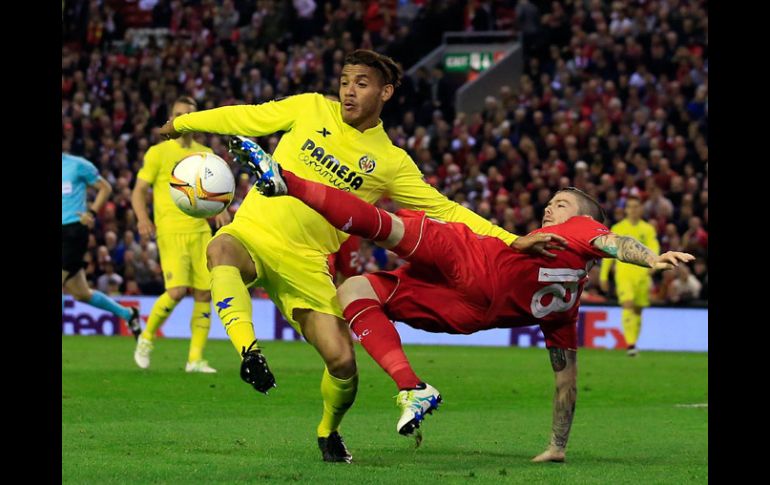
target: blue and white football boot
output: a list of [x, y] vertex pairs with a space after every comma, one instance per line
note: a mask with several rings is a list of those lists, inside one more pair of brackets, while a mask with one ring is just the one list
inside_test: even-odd
[[429, 384], [425, 384], [425, 389], [413, 389], [400, 391], [396, 397], [397, 405], [402, 409], [402, 413], [397, 425], [397, 430], [399, 434], [406, 436], [410, 436], [414, 434], [418, 447], [422, 439], [421, 433], [419, 429], [421, 423], [427, 414], [432, 414], [433, 411], [438, 409], [439, 404], [442, 402], [442, 398], [438, 390]]
[[255, 142], [245, 137], [239, 136], [233, 136], [229, 142], [229, 150], [233, 155], [235, 161], [257, 177], [256, 188], [262, 195], [270, 197], [284, 195], [288, 195], [288, 190], [284, 179], [281, 174], [281, 168], [271, 155], [264, 150]]

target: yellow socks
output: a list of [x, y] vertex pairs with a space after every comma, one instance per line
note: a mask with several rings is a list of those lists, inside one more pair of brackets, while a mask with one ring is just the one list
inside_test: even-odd
[[202, 302], [194, 301], [193, 310], [190, 322], [191, 334], [191, 338], [188, 356], [188, 362], [196, 362], [202, 360], [203, 356], [203, 350], [206, 344], [210, 330], [211, 316], [211, 306], [210, 302]]
[[240, 356], [243, 347], [248, 349], [252, 342], [256, 339], [252, 322], [252, 308], [250, 295], [241, 278], [240, 272], [235, 266], [216, 266], [211, 271], [211, 283], [212, 303], [220, 318], [231, 341]]
[[164, 292], [156, 301], [152, 308], [147, 321], [147, 324], [141, 335], [142, 338], [152, 341], [154, 338], [157, 331], [167, 319], [177, 305], [177, 301], [171, 298], [168, 292]]
[[358, 382], [358, 373], [347, 379], [339, 379], [329, 374], [328, 369], [325, 368], [321, 382], [321, 392], [324, 404], [323, 415], [317, 429], [317, 433], [318, 437], [327, 437], [333, 432], [338, 430], [341, 421], [346, 412], [353, 404], [357, 392]]

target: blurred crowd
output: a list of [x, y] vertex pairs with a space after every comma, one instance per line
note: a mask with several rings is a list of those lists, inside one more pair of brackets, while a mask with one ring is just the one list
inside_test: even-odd
[[[419, 70], [413, 78], [407, 76], [383, 113], [383, 121], [392, 142], [408, 151], [430, 183], [449, 197], [514, 233], [522, 235], [538, 227], [551, 192], [574, 185], [599, 199], [612, 224], [622, 219], [626, 198], [633, 194], [643, 198], [644, 218], [656, 227], [662, 250], [685, 250], [699, 257], [694, 265], [656, 276], [652, 298], [655, 303], [681, 304], [708, 300], [708, 22], [706, 1], [445, 1], [183, 0], [99, 1], [64, 2], [62, 64], [62, 115], [63, 147], [92, 161], [115, 190], [99, 216], [89, 244], [87, 275], [91, 284], [108, 293], [157, 294], [164, 289], [155, 241], [139, 238], [129, 196], [147, 148], [161, 141], [156, 131], [168, 118], [170, 103], [180, 95], [192, 95], [203, 109], [242, 103], [254, 104], [305, 91], [337, 94], [344, 53], [363, 47], [390, 55], [407, 69], [440, 43], [443, 30], [513, 30], [522, 40], [526, 57], [520, 81], [490, 94], [477, 113], [455, 112], [446, 73], [441, 69]], [[363, 242], [360, 251], [360, 270], [369, 271], [399, 264], [396, 258]], [[228, 160], [224, 137], [197, 134], [197, 139]], [[597, 268], [584, 294], [587, 301], [603, 302], [612, 297], [599, 291]], [[233, 212], [251, 186], [246, 176], [240, 177]], [[280, 138], [278, 134], [259, 140], [272, 151]]]

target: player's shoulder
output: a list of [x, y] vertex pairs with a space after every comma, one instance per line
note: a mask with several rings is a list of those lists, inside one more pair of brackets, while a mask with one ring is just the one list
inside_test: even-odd
[[[173, 153], [184, 150], [180, 144], [177, 140], [164, 140], [154, 145], [150, 146], [144, 156], [158, 157], [163, 155]], [[195, 147], [197, 142], [193, 141], [192, 146]]]
[[416, 163], [406, 151], [400, 147], [394, 145], [386, 135], [387, 140], [388, 144], [387, 143], [386, 148], [391, 159], [400, 161], [404, 163], [408, 163], [416, 166]]
[[368, 153], [364, 156], [378, 164], [382, 162], [396, 170], [400, 170], [418, 167], [405, 150], [395, 145], [385, 131], [381, 124], [375, 133], [367, 134], [366, 143]]
[[371, 129], [372, 131], [367, 140], [371, 147], [378, 152], [380, 156], [384, 156], [393, 162], [404, 163], [410, 163], [414, 165], [415, 163], [404, 149], [394, 144], [386, 132], [384, 126], [381, 122], [376, 128]]
[[313, 96], [316, 101], [322, 104], [329, 106], [339, 106], [340, 104], [339, 98], [335, 95], [331, 95], [314, 92], [312, 93], [306, 93]]
[[194, 150], [198, 152], [214, 153], [213, 149], [207, 146], [193, 140], [192, 144], [191, 145], [193, 149]]
[[300, 104], [310, 106], [323, 104], [327, 100], [320, 93], [312, 92], [305, 93], [301, 93], [279, 97], [273, 100], [274, 102], [279, 103]]
[[648, 221], [642, 220], [640, 222], [643, 228], [648, 231], [652, 231], [657, 232], [654, 225]]
[[625, 219], [622, 220], [612, 225], [610, 228], [613, 232], [617, 232], [624, 229], [627, 225], [627, 223]]
[[150, 146], [145, 153], [146, 156], [152, 154], [156, 154], [166, 149], [171, 148], [171, 144], [176, 142], [173, 140], [166, 140]]
[[[369, 144], [370, 153], [365, 156], [370, 159], [368, 163], [380, 166], [389, 173], [388, 177], [395, 177], [396, 174], [410, 173], [416, 171], [420, 171], [418, 166], [404, 150], [392, 144], [389, 138], [381, 143]], [[360, 159], [359, 165], [365, 161]]]
[[311, 93], [305, 93], [306, 97], [301, 101], [310, 107], [311, 106], [318, 111], [318, 115], [324, 117], [324, 119], [331, 120], [341, 117], [340, 102], [336, 99], [320, 93], [313, 92]]
[[564, 224], [569, 224], [573, 226], [577, 226], [584, 227], [600, 229], [607, 231], [611, 230], [604, 224], [587, 215], [576, 215], [567, 220]]
[[191, 154], [191, 150], [194, 152], [199, 152], [201, 147], [197, 145], [193, 140], [189, 148], [185, 148], [176, 140], [168, 140], [156, 144], [152, 146], [145, 152], [144, 159], [145, 164], [161, 167], [171, 165]]
[[580, 223], [573, 217], [561, 223], [547, 226], [542, 226], [529, 232], [527, 235], [541, 233], [552, 233], [561, 235], [566, 236], [574, 232], [576, 226]]
[[563, 223], [559, 225], [549, 227], [547, 232], [554, 232], [570, 239], [592, 241], [598, 237], [606, 235], [612, 232], [608, 227], [589, 216], [581, 215], [574, 216]]
[[94, 165], [90, 161], [83, 157], [63, 152], [62, 155], [62, 163], [66, 162], [75, 164], [90, 165]]

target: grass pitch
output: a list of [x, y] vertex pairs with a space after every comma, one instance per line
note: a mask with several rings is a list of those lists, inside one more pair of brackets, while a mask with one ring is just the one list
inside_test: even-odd
[[419, 375], [439, 389], [445, 399], [440, 410], [425, 420], [423, 445], [415, 451], [412, 440], [396, 434], [395, 386], [362, 348], [356, 347], [361, 379], [357, 400], [344, 420], [341, 432], [355, 460], [353, 465], [323, 463], [314, 436], [321, 409], [319, 385], [323, 363], [308, 343], [264, 342], [264, 352], [280, 386], [266, 396], [257, 393], [238, 378], [239, 359], [229, 341], [209, 341], [206, 356], [219, 374], [185, 374], [188, 340], [162, 339], [156, 342], [151, 369], [142, 372], [133, 362], [134, 339], [122, 337], [62, 337], [62, 477], [64, 483], [254, 483], [277, 482], [324, 483], [571, 483], [707, 483], [708, 471], [708, 354], [645, 352], [635, 360], [618, 351], [579, 350], [578, 402], [565, 464], [533, 464], [528, 461], [545, 448], [550, 436], [553, 375], [545, 349], [411, 346], [405, 348]]

